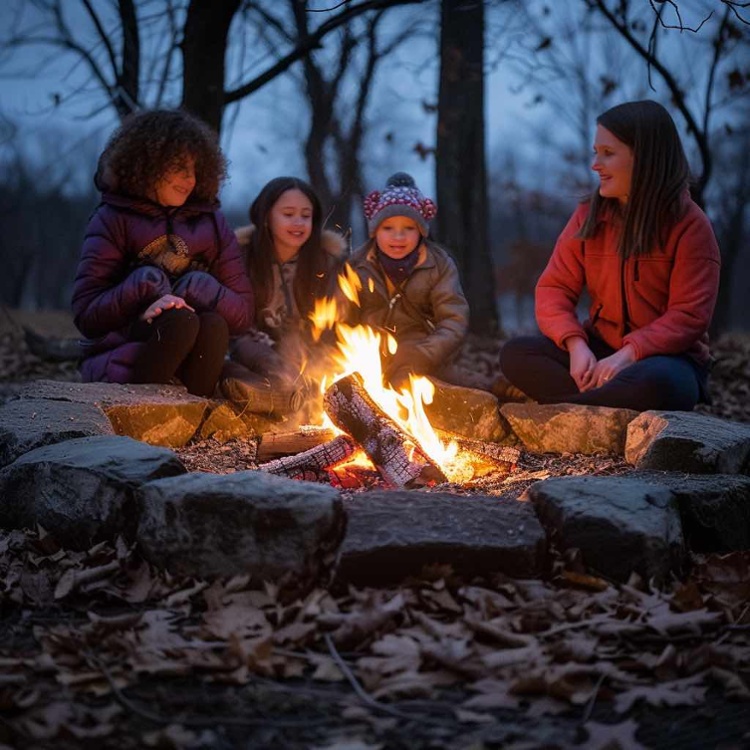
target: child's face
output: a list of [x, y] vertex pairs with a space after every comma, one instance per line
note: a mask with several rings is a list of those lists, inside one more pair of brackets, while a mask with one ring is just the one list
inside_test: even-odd
[[195, 187], [196, 182], [194, 157], [186, 156], [181, 166], [167, 171], [157, 183], [155, 189], [156, 201], [164, 207], [175, 207], [182, 206], [187, 200]]
[[294, 188], [286, 191], [281, 195], [271, 209], [268, 220], [269, 228], [277, 255], [284, 258], [293, 257], [310, 237], [313, 225], [313, 206], [309, 198], [299, 189]]
[[419, 228], [413, 219], [403, 216], [396, 216], [388, 218], [381, 222], [376, 231], [375, 236], [377, 244], [381, 251], [389, 257], [397, 260], [405, 257], [417, 247], [421, 239]]

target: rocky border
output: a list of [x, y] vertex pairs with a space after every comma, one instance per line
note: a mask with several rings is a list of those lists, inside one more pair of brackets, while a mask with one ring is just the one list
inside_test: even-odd
[[373, 584], [399, 580], [426, 565], [448, 563], [464, 574], [500, 572], [517, 577], [537, 577], [549, 567], [549, 549], [578, 550], [590, 572], [620, 582], [634, 572], [659, 582], [683, 571], [688, 551], [727, 552], [750, 547], [750, 425], [688, 412], [644, 412], [569, 405], [499, 404], [487, 392], [440, 386], [429, 412], [435, 426], [472, 438], [519, 445], [534, 453], [620, 454], [635, 468], [627, 476], [539, 479], [519, 498], [417, 491], [369, 492], [347, 497], [330, 487], [244, 471], [225, 476], [188, 472], [172, 450], [194, 439], [247, 437], [290, 429], [291, 422], [239, 411], [226, 402], [194, 398], [178, 387], [93, 384], [38, 381], [23, 388], [0, 408], [0, 525], [7, 528], [40, 525], [74, 550], [120, 534], [139, 543], [143, 553], [153, 564], [179, 574], [212, 577], [251, 572], [259, 578], [277, 581], [289, 576], [313, 582], [329, 574], [339, 558], [338, 575], [344, 580]]

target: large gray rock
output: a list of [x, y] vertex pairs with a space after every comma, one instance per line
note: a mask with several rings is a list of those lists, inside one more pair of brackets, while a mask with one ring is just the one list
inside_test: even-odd
[[253, 471], [245, 471], [228, 475], [194, 474], [156, 481], [142, 487], [139, 494], [142, 510], [137, 536], [143, 555], [155, 565], [176, 574], [203, 578], [251, 573], [257, 580], [278, 580], [288, 574], [303, 580], [313, 580], [321, 576], [334, 561], [336, 551], [344, 534], [346, 520], [339, 493], [330, 486], [301, 482]]
[[742, 475], [688, 475], [677, 472], [634, 472], [631, 477], [667, 487], [676, 497], [679, 505], [683, 532], [688, 547], [694, 552], [721, 553], [750, 549], [750, 477]]
[[515, 443], [514, 437], [508, 425], [498, 412], [498, 399], [490, 392], [478, 389], [462, 387], [434, 379], [435, 391], [432, 403], [425, 406], [425, 412], [433, 427], [443, 431], [474, 439], [490, 442], [508, 442], [509, 437]]
[[397, 582], [431, 564], [450, 564], [456, 572], [467, 576], [500, 572], [522, 578], [535, 577], [543, 571], [546, 549], [545, 535], [529, 503], [507, 498], [484, 496], [460, 496], [447, 493], [397, 490], [393, 491], [376, 491], [355, 495], [344, 500], [348, 516], [347, 534], [342, 547], [339, 578], [359, 584], [372, 585]]
[[578, 548], [587, 567], [597, 574], [618, 581], [626, 581], [633, 570], [647, 579], [655, 578], [659, 582], [666, 581], [671, 570], [680, 570], [685, 552], [676, 498], [667, 487], [627, 477], [562, 477], [539, 482], [530, 486], [526, 492], [534, 504], [539, 518], [549, 533], [554, 533], [558, 544], [563, 549]]
[[540, 453], [616, 454], [621, 456], [625, 447], [627, 425], [639, 414], [633, 410], [563, 404], [509, 403], [500, 407], [500, 413], [509, 423], [514, 432], [528, 450]]
[[208, 400], [188, 394], [184, 387], [151, 384], [75, 383], [39, 380], [21, 391], [22, 396], [101, 406], [117, 434], [125, 435], [150, 444], [175, 448], [182, 447], [195, 435], [208, 406]]
[[81, 438], [39, 448], [26, 453], [0, 472], [0, 525], [6, 528], [33, 527], [38, 523], [62, 544], [73, 549], [87, 549], [95, 542], [113, 538], [120, 533], [133, 538], [138, 516], [135, 495], [136, 488], [155, 479], [185, 473], [186, 469], [171, 450], [153, 447], [125, 436]]
[[641, 414], [628, 426], [625, 459], [641, 470], [680, 471], [689, 473], [750, 474], [750, 425], [692, 412], [673, 412], [649, 411]]
[[37, 399], [17, 399], [0, 405], [0, 468], [11, 463], [18, 457], [35, 448], [77, 438], [101, 435], [110, 435], [114, 432], [110, 422], [101, 409], [93, 405]]

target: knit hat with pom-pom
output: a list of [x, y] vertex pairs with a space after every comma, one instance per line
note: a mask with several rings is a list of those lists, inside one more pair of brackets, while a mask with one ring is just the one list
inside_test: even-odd
[[422, 235], [427, 237], [428, 231], [428, 223], [437, 213], [436, 204], [430, 199], [424, 197], [409, 174], [402, 172], [398, 172], [389, 178], [383, 191], [373, 191], [364, 197], [364, 211], [368, 224], [369, 236], [374, 236], [380, 223], [388, 218], [396, 216], [404, 216], [414, 219]]

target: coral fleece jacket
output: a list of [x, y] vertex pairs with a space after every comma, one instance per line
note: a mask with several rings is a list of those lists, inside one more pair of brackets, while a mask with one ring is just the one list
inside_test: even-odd
[[[567, 338], [579, 336], [587, 340], [589, 330], [616, 350], [630, 343], [638, 360], [658, 354], [672, 355], [685, 353], [704, 364], [709, 358], [707, 333], [717, 297], [720, 271], [720, 254], [714, 233], [707, 217], [692, 200], [686, 198], [686, 211], [669, 233], [663, 246], [654, 248], [647, 256], [621, 258], [617, 252], [620, 230], [618, 221], [612, 216], [602, 219], [595, 237], [584, 240], [576, 236], [588, 215], [589, 204], [581, 204], [574, 213], [557, 241], [551, 258], [536, 286], [535, 308], [540, 331], [564, 350]], [[585, 285], [591, 298], [588, 321], [581, 325], [576, 315], [576, 306]]]

